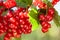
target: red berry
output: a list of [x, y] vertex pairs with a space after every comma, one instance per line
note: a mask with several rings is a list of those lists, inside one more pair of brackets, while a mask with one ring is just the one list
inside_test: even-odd
[[48, 30], [48, 28], [43, 28], [41, 29], [43, 33], [46, 33]]
[[47, 5], [45, 3], [41, 2], [38, 4], [39, 9], [40, 8], [46, 9], [47, 7]]
[[47, 22], [43, 21], [41, 24], [43, 28], [50, 28], [52, 26]]
[[21, 12], [22, 11], [26, 9], [27, 8], [23, 8], [19, 7], [17, 11]]
[[52, 0], [53, 7], [55, 5], [56, 5], [59, 0]]
[[11, 34], [10, 32], [6, 34], [6, 37], [10, 37], [8, 38], [12, 37], [12, 32]]
[[10, 38], [6, 37], [5, 36], [4, 40], [10, 40]]
[[11, 32], [16, 33], [18, 31], [15, 29], [11, 29]]
[[13, 23], [17, 21], [16, 20], [14, 17], [11, 17], [9, 20], [9, 22]]
[[22, 36], [19, 34], [18, 34], [14, 37], [19, 38]]
[[24, 18], [23, 13], [24, 12], [20, 12], [19, 14], [19, 18], [22, 19]]
[[11, 23], [9, 26], [9, 28], [13, 29], [17, 29], [17, 26]]
[[20, 22], [19, 20], [20, 24], [25, 24], [24, 20], [20, 20]]
[[43, 2], [41, 1], [43, 0], [34, 0], [33, 3], [34, 5], [39, 7], [40, 8], [46, 9], [47, 7], [47, 5]]
[[31, 33], [33, 31], [29, 29], [27, 32], [27, 34]]
[[3, 0], [0, 0], [0, 6], [3, 6]]
[[44, 14], [40, 14], [39, 16], [39, 20], [44, 21], [45, 21], [45, 15]]
[[21, 36], [21, 34], [15, 33], [13, 33], [13, 37], [20, 38]]
[[50, 21], [54, 18], [50, 15], [46, 15], [46, 20], [48, 21]]
[[0, 34], [5, 32], [4, 31], [3, 29], [0, 29]]
[[10, 11], [8, 11], [7, 16], [6, 14], [7, 18], [9, 18], [13, 17], [13, 13]]
[[6, 34], [4, 38], [4, 40], [10, 40], [10, 37]]
[[19, 29], [17, 29], [17, 33], [20, 34], [22, 34], [22, 32], [21, 28]]
[[8, 8], [8, 9], [13, 7], [16, 6], [16, 2], [12, 0], [5, 0], [7, 1], [3, 2], [4, 7]]
[[54, 9], [53, 8], [49, 8], [48, 12], [48, 16], [49, 15], [53, 16], [54, 14]]

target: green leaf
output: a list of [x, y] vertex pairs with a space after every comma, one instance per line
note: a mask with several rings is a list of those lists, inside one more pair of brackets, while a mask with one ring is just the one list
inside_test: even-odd
[[33, 31], [37, 29], [39, 27], [39, 23], [37, 10], [38, 9], [32, 8], [30, 12], [29, 13], [29, 17], [31, 18], [29, 18], [32, 25], [32, 29]]
[[0, 35], [0, 40], [4, 40], [4, 33], [1, 37]]
[[33, 0], [16, 0], [16, 2], [18, 6], [26, 8], [27, 7], [31, 5]]
[[53, 21], [54, 19], [54, 22], [57, 26], [58, 28], [60, 25], [60, 16], [59, 16], [57, 11], [55, 11], [54, 17]]
[[47, 4], [48, 2], [48, 0], [43, 0], [43, 2]]
[[48, 8], [49, 7], [53, 7], [52, 3], [49, 1], [47, 3]]
[[7, 14], [9, 12], [7, 11], [6, 11], [2, 13], [3, 16]]

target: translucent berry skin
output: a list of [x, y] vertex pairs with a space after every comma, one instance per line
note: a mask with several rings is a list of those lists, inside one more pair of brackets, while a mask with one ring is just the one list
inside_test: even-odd
[[48, 11], [48, 15], [54, 16], [54, 10], [55, 12], [54, 8], [49, 8]]
[[[27, 16], [28, 12], [22, 10], [26, 10], [23, 8], [21, 10], [21, 8], [17, 10], [13, 12], [14, 11], [8, 10], [8, 13], [5, 15], [3, 17], [1, 13], [0, 18], [0, 34], [6, 33], [4, 37], [4, 40], [10, 40], [11, 37], [15, 37], [20, 38], [22, 33], [27, 34], [31, 33], [32, 31], [31, 27], [32, 28], [31, 22], [30, 24], [29, 20], [29, 16], [28, 15]], [[14, 15], [14, 13], [15, 13], [15, 14]]]
[[53, 19], [54, 15], [54, 8], [49, 8], [48, 11], [47, 15], [45, 16], [47, 21], [49, 21], [49, 22]]
[[46, 20], [50, 22], [53, 18], [51, 15], [46, 15]]
[[0, 6], [3, 6], [3, 0], [0, 0]]
[[12, 0], [6, 0], [6, 2], [3, 2], [3, 6], [8, 9], [13, 7], [16, 6], [16, 2]]
[[49, 29], [50, 27], [51, 29], [51, 24], [48, 22], [52, 21], [52, 20], [54, 16], [54, 10], [55, 12], [54, 8], [50, 8], [49, 6], [47, 13], [44, 15], [43, 13], [39, 15], [39, 20], [41, 24], [42, 28], [43, 29], [41, 29], [43, 33], [46, 33]]
[[43, 2], [41, 1], [43, 0], [34, 0], [33, 3], [36, 7], [44, 9], [48, 8], [47, 7], [47, 5]]
[[43, 28], [51, 28], [51, 26], [48, 22], [44, 21], [41, 23], [41, 24]]
[[42, 2], [41, 1], [38, 5], [39, 8], [46, 9], [47, 7], [48, 6], [44, 3]]
[[52, 0], [52, 2], [53, 6], [57, 4], [58, 1], [59, 3], [60, 0]]
[[40, 24], [42, 25], [42, 29], [41, 29], [43, 33], [49, 32], [48, 31], [50, 27], [51, 29], [51, 26], [48, 22], [44, 21]]
[[48, 29], [47, 28], [43, 28], [41, 29], [43, 33], [49, 32], [48, 31]]
[[39, 16], [39, 20], [44, 21], [45, 21], [45, 15], [44, 14], [40, 14]]

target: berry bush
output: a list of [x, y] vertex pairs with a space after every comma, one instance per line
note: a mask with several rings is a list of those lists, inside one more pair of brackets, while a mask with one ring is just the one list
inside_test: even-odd
[[39, 28], [39, 26], [40, 24], [42, 28], [41, 29], [42, 32], [44, 33], [48, 32], [51, 27], [51, 23], [49, 23], [53, 20], [56, 24], [58, 26], [60, 26], [59, 19], [60, 17], [54, 7], [57, 3], [58, 2], [60, 1], [58, 0], [52, 0], [51, 2], [48, 0], [0, 0], [0, 36], [4, 36], [3, 40], [11, 40], [11, 37], [17, 38], [21, 38], [21, 35], [24, 34], [29, 34], [38, 28]]

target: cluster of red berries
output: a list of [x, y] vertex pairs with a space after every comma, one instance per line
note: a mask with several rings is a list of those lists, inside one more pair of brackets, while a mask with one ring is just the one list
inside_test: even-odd
[[54, 5], [58, 4], [56, 3], [59, 2], [60, 0], [52, 0], [52, 4]]
[[[5, 36], [4, 40], [6, 40], [10, 39], [10, 37], [20, 37], [22, 33], [26, 34], [31, 33], [31, 29], [32, 25], [30, 23], [28, 19], [29, 19], [28, 14], [27, 16], [27, 12], [21, 12], [18, 10], [17, 12], [13, 13], [10, 11], [8, 12], [6, 16], [4, 16], [4, 17], [7, 22], [7, 25], [5, 22], [5, 24], [7, 28], [5, 28], [6, 32], [7, 32]], [[6, 39], [7, 37], [8, 39]], [[21, 10], [21, 9], [20, 8], [20, 10]]]
[[8, 9], [13, 7], [17, 5], [15, 1], [16, 0], [0, 0], [0, 6], [4, 6], [5, 8], [9, 8]]
[[50, 27], [51, 29], [51, 24], [49, 22], [53, 19], [54, 13], [54, 8], [49, 8], [47, 14], [46, 15], [42, 14], [39, 15], [39, 19], [42, 26], [42, 31], [43, 33], [47, 32]]
[[46, 9], [47, 7], [47, 5], [43, 2], [41, 1], [43, 0], [34, 0], [33, 3], [33, 4], [39, 8], [41, 8]]
[[[33, 4], [39, 8], [41, 8], [46, 9], [47, 7], [47, 5], [43, 2], [41, 1], [43, 0], [34, 0], [33, 3]], [[59, 3], [60, 0], [52, 0], [52, 2], [51, 2], [53, 6], [57, 4], [58, 1]]]
[[[29, 21], [28, 10], [25, 8], [17, 7], [16, 1], [14, 0], [0, 0], [0, 6], [2, 6], [0, 9], [0, 34], [6, 33], [5, 34], [4, 40], [10, 40], [11, 37], [20, 37], [22, 33], [27, 34], [31, 33], [32, 29], [31, 30], [32, 26], [31, 23]], [[49, 22], [53, 19], [54, 13], [54, 8], [50, 8], [49, 7], [48, 12], [46, 15], [42, 14], [39, 15], [39, 20], [42, 26], [42, 32], [44, 32], [44, 33], [48, 31], [48, 30], [51, 26], [51, 24]], [[40, 7], [38, 8], [46, 9], [47, 7], [47, 5], [43, 2], [41, 1], [43, 0], [37, 0], [33, 1], [33, 3], [34, 5]], [[53, 5], [57, 3], [59, 0], [53, 0], [52, 3]], [[3, 15], [3, 12], [5, 12], [7, 11], [9, 12], [5, 14], [7, 15]]]
[[[53, 19], [54, 13], [54, 8], [49, 8], [48, 7], [47, 4], [46, 4], [41, 0], [34, 0], [33, 3], [34, 5], [38, 7], [38, 9], [46, 9], [48, 8], [48, 13], [47, 11], [46, 15], [45, 16], [45, 12], [39, 15], [39, 19], [42, 26], [42, 32], [44, 32], [44, 33], [48, 31], [48, 30], [51, 26], [51, 24], [49, 22]], [[52, 0], [52, 2], [51, 2], [53, 6], [57, 4], [58, 1], [59, 3], [59, 0]]]
[[[32, 26], [31, 23], [29, 21], [28, 10], [26, 8], [16, 7], [15, 8], [16, 4], [15, 0], [5, 0], [7, 1], [2, 0], [4, 1], [0, 0], [0, 6], [2, 6], [2, 8], [0, 8], [0, 34], [6, 33], [5, 34], [4, 40], [10, 40], [11, 37], [20, 37], [22, 33], [27, 34], [31, 33], [32, 29], [31, 30]], [[3, 11], [4, 12], [7, 11], [9, 12], [5, 15], [3, 15]]]

